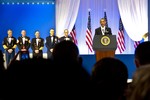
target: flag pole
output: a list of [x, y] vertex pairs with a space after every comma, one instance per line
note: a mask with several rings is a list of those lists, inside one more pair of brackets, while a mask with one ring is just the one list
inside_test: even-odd
[[[88, 11], [89, 12], [92, 10], [89, 8]], [[88, 56], [89, 54], [89, 48], [88, 50]]]
[[90, 13], [91, 9], [88, 9], [88, 20], [86, 32], [86, 44], [88, 47], [88, 55], [89, 53], [89, 48], [91, 52], [93, 51], [92, 48], [93, 40], [92, 42], [92, 37], [91, 24], [91, 14]]

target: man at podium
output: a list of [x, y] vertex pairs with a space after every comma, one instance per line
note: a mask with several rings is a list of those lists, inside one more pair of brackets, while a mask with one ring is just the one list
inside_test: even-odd
[[106, 26], [106, 22], [105, 18], [101, 18], [100, 20], [100, 24], [101, 26], [99, 28], [95, 29], [95, 35], [112, 35], [111, 28], [110, 28]]
[[100, 20], [100, 24], [101, 26], [99, 28], [95, 29], [95, 35], [93, 41], [93, 50], [95, 51], [96, 57], [96, 61], [98, 61], [103, 58], [108, 57], [114, 57], [116, 48], [117, 48], [116, 36], [114, 35], [112, 35], [111, 28], [110, 28], [106, 25], [106, 21], [105, 18], [101, 18]]

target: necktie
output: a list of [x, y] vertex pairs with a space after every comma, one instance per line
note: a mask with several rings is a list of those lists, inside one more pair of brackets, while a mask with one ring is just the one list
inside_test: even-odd
[[102, 34], [105, 35], [104, 29], [102, 29]]

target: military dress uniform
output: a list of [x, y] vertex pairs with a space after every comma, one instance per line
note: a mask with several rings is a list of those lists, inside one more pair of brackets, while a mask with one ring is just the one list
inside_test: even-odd
[[[27, 59], [29, 58], [29, 54], [30, 42], [30, 38], [26, 36], [24, 37], [20, 36], [22, 37], [18, 37], [17, 44], [18, 48], [21, 52], [20, 55], [20, 60]], [[22, 49], [26, 49], [28, 51], [21, 51], [21, 48]]]
[[[13, 37], [5, 37], [3, 41], [3, 47], [5, 50], [6, 57], [6, 61], [7, 67], [9, 65], [10, 61], [14, 58], [15, 54], [15, 49], [17, 45], [16, 42], [17, 42], [15, 37], [11, 36]], [[12, 52], [10, 53], [7, 51], [10, 49], [12, 49]]]
[[[33, 38], [31, 42], [31, 48], [33, 51], [33, 58], [43, 58], [43, 51], [42, 51], [44, 47], [44, 39], [42, 38]], [[39, 53], [36, 53], [35, 50], [39, 50]]]

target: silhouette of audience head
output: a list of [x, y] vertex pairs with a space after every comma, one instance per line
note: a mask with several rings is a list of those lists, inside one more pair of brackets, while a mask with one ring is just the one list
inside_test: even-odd
[[150, 41], [148, 41], [146, 42], [140, 43], [137, 47], [135, 51], [135, 55], [134, 53], [135, 59], [135, 64], [138, 69], [141, 65], [143, 65], [150, 64]]
[[3, 65], [4, 63], [3, 53], [1, 49], [0, 52], [0, 67], [1, 65], [5, 66]]
[[24, 60], [16, 61], [10, 64], [10, 65], [6, 71], [6, 75], [5, 88], [4, 93], [8, 92], [6, 93], [8, 94], [4, 94], [4, 98], [8, 99], [12, 98], [11, 99], [19, 100], [20, 99], [19, 96], [24, 97], [22, 98], [26, 99], [30, 97], [33, 98], [33, 97], [36, 98], [43, 97], [41, 98], [46, 98], [50, 95], [46, 95], [50, 93], [49, 89], [50, 90], [51, 90], [50, 87], [53, 86], [54, 86], [54, 84], [52, 85], [53, 81], [52, 77], [53, 78], [54, 77], [52, 71], [54, 71], [53, 68], [54, 68], [53, 63], [51, 60], [45, 59], [26, 59]]
[[55, 45], [54, 49], [52, 54], [53, 56], [54, 61], [58, 61], [64, 63], [74, 62], [78, 62], [79, 58], [79, 53], [78, 48], [73, 42], [69, 41], [63, 41]]
[[105, 100], [117, 100], [122, 97], [123, 97], [124, 92], [127, 86], [127, 82], [128, 74], [127, 68], [125, 64], [119, 60], [114, 58], [106, 57], [108, 58], [104, 58], [95, 63], [95, 64], [92, 71], [92, 80], [93, 86], [92, 86], [94, 90], [93, 90], [96, 95], [97, 93], [99, 97], [102, 98], [103, 98], [104, 96]]
[[1, 71], [5, 69], [4, 66], [4, 59], [2, 50], [0, 50], [0, 69]]
[[3, 53], [1, 49], [0, 52], [0, 100], [2, 99], [3, 100], [2, 97], [4, 93], [5, 95], [4, 91], [5, 89], [4, 85], [5, 85], [4, 81], [4, 77], [5, 73], [4, 75], [5, 70], [4, 65]]
[[142, 67], [138, 68], [134, 74], [132, 82], [130, 85], [129, 90], [127, 91], [129, 91], [128, 95], [129, 94], [127, 98], [129, 99], [127, 100], [150, 100], [150, 64], [146, 64], [148, 65], [143, 65]]
[[[55, 64], [55, 68], [56, 72], [55, 71], [55, 76], [57, 80], [55, 81], [57, 85], [57, 83], [59, 83], [58, 87], [62, 90], [64, 90], [65, 88], [67, 94], [72, 91], [76, 91], [77, 89], [82, 95], [83, 91], [86, 92], [85, 90], [89, 88], [89, 84], [90, 76], [82, 66], [82, 64], [81, 60], [82, 60], [79, 56], [79, 52], [77, 47], [73, 42], [69, 41], [63, 41], [55, 45], [53, 52], [53, 59]], [[82, 90], [82, 94], [81, 92]], [[74, 95], [73, 93], [72, 95]], [[64, 94], [64, 91], [63, 92]], [[77, 97], [77, 94], [76, 95]]]

